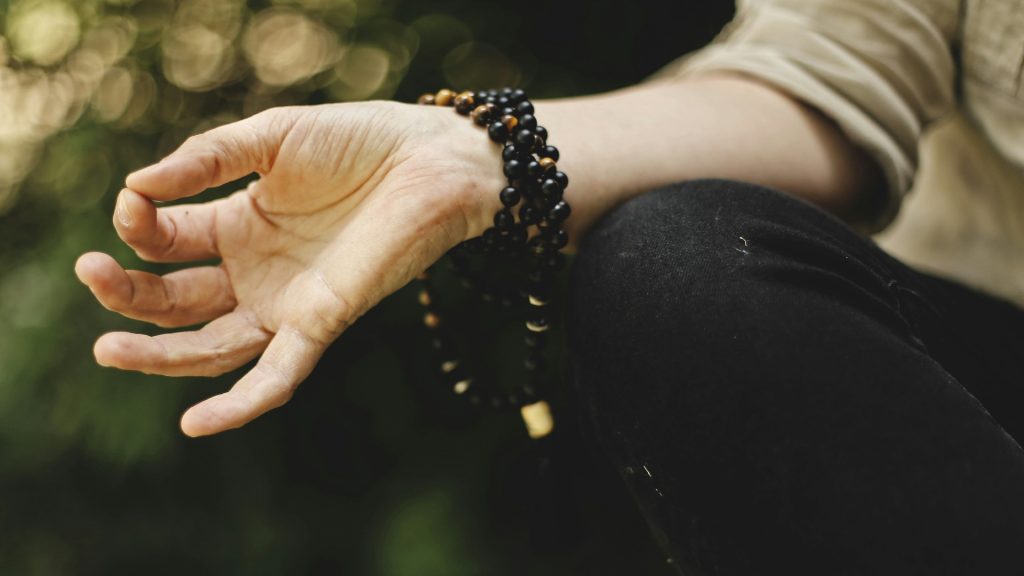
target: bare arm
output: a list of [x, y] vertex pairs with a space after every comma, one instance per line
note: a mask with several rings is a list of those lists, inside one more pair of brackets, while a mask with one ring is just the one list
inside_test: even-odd
[[859, 149], [853, 146], [836, 126], [819, 113], [776, 90], [747, 77], [721, 75], [682, 81], [649, 83], [601, 95], [536, 103], [538, 117], [551, 133], [551, 142], [562, 150], [560, 165], [572, 180], [566, 195], [575, 212], [567, 224], [574, 242], [608, 209], [641, 192], [674, 182], [705, 177], [736, 179], [761, 184], [804, 198], [852, 222], [864, 219], [879, 204], [884, 184], [880, 169]]

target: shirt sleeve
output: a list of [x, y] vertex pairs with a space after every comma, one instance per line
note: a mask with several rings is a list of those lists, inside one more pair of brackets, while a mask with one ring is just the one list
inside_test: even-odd
[[661, 79], [714, 71], [739, 72], [759, 79], [818, 109], [837, 123], [846, 136], [869, 153], [883, 169], [888, 187], [887, 205], [874, 224], [880, 229], [894, 217], [902, 197], [911, 186], [917, 166], [917, 143], [925, 127], [954, 106], [955, 63], [951, 46], [959, 25], [961, 0], [738, 0], [736, 17], [710, 46], [673, 62], [654, 76]]

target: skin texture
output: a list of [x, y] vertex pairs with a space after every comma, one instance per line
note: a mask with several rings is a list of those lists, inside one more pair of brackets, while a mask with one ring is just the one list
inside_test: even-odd
[[[125, 269], [106, 253], [85, 253], [76, 264], [76, 274], [107, 309], [169, 329], [204, 324], [201, 328], [149, 336], [124, 332], [105, 333], [94, 345], [96, 361], [103, 366], [171, 376], [215, 376], [260, 359], [231, 389], [191, 407], [181, 418], [182, 431], [193, 437], [234, 429], [287, 402], [330, 344], [370, 308], [414, 278], [460, 241], [480, 235], [500, 206], [496, 193], [503, 185], [499, 146], [490, 142], [483, 131], [449, 109], [383, 102], [277, 108], [193, 137], [160, 162], [129, 175], [118, 198], [113, 221], [116, 232], [144, 261], [187, 262], [220, 258], [220, 265], [189, 268], [161, 276]], [[806, 198], [844, 216], [855, 215], [878, 180], [877, 169], [822, 116], [774, 90], [740, 77], [711, 77], [670, 83], [650, 84], [600, 96], [536, 103], [537, 112], [563, 154], [560, 166], [572, 180], [566, 195], [574, 210], [566, 226], [575, 242], [603, 212], [633, 195], [662, 184], [704, 176], [740, 179], [776, 187]], [[162, 207], [158, 202], [194, 196], [254, 172], [261, 178], [224, 200]]]

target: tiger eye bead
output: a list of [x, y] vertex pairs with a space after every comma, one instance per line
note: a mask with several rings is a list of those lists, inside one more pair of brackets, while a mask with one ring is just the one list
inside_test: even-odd
[[418, 300], [421, 305], [425, 307], [430, 306], [431, 300], [430, 293], [426, 290], [422, 290], [418, 296]]
[[472, 110], [470, 114], [471, 119], [478, 125], [483, 126], [487, 125], [493, 117], [493, 112], [494, 108], [493, 105], [481, 104]]
[[429, 312], [424, 315], [423, 321], [426, 326], [431, 329], [435, 329], [439, 326], [441, 322], [441, 318], [437, 314], [432, 312]]
[[472, 92], [465, 91], [456, 96], [454, 102], [455, 108], [458, 113], [464, 115], [469, 114], [473, 108], [475, 103], [475, 98]]
[[418, 104], [425, 105], [433, 105], [435, 102], [435, 95], [430, 93], [425, 93], [420, 96], [417, 100]]
[[542, 167], [545, 173], [546, 173], [557, 168], [556, 163], [554, 160], [548, 157], [544, 157], [539, 160], [539, 163]]
[[452, 104], [455, 97], [455, 93], [451, 90], [447, 89], [443, 89], [438, 91], [435, 97], [435, 104], [439, 106], [448, 106]]
[[515, 129], [519, 122], [518, 118], [511, 114], [507, 114], [501, 117], [501, 121], [509, 132], [511, 132]]

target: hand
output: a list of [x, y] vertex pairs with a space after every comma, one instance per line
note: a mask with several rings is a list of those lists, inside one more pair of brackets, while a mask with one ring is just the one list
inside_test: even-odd
[[[287, 402], [330, 344], [363, 313], [416, 276], [458, 242], [479, 235], [489, 223], [502, 183], [500, 153], [483, 132], [450, 109], [377, 102], [274, 109], [193, 137], [161, 162], [129, 175], [117, 201], [113, 223], [120, 237], [143, 259], [156, 262], [182, 262], [221, 258], [220, 265], [191, 267], [162, 276], [124, 269], [109, 255], [89, 252], [77, 260], [76, 273], [104, 306], [125, 316], [169, 328], [209, 322], [198, 330], [149, 336], [118, 331], [101, 336], [93, 351], [100, 365], [170, 376], [214, 376], [235, 369], [260, 355], [258, 363], [228, 391], [193, 406], [182, 416], [181, 429], [190, 436], [207, 435], [238, 427]], [[261, 178], [227, 198], [206, 203], [158, 207], [153, 202], [189, 197], [254, 172]]]

